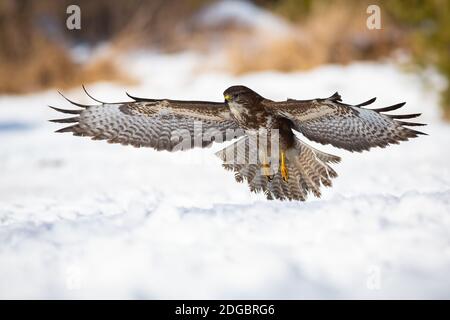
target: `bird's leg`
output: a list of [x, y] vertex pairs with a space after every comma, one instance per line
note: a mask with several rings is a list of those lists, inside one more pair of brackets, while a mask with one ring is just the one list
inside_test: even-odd
[[284, 181], [288, 181], [288, 170], [286, 164], [286, 155], [284, 151], [281, 151], [281, 159], [280, 170], [282, 177]]

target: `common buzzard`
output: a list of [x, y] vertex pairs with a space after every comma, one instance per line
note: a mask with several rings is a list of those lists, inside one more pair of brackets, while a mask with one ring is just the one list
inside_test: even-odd
[[297, 137], [295, 131], [313, 141], [352, 151], [360, 152], [375, 147], [383, 147], [413, 138], [424, 133], [408, 128], [425, 124], [402, 121], [406, 119], [415, 118], [421, 114], [409, 114], [397, 115], [384, 113], [401, 108], [405, 102], [378, 109], [363, 108], [374, 102], [375, 98], [356, 105], [344, 104], [338, 92], [327, 98], [307, 100], [289, 100], [277, 102], [265, 98], [245, 86], [232, 86], [224, 91], [225, 102], [189, 101], [139, 98], [127, 95], [135, 101], [116, 103], [104, 103], [87, 95], [101, 104], [95, 105], [86, 105], [67, 100], [82, 109], [68, 110], [52, 107], [56, 111], [76, 115], [69, 118], [50, 120], [59, 123], [73, 123], [55, 132], [70, 132], [78, 136], [88, 136], [94, 139], [138, 147], [151, 147], [157, 150], [177, 151], [198, 147], [208, 147], [214, 142], [223, 142], [238, 138], [235, 142], [215, 154], [224, 161], [224, 168], [234, 171], [237, 182], [247, 181], [251, 190], [255, 192], [264, 192], [268, 199], [293, 200], [305, 200], [309, 192], [320, 198], [320, 185], [331, 186], [331, 179], [338, 176], [329, 163], [338, 163], [340, 158], [311, 147]]

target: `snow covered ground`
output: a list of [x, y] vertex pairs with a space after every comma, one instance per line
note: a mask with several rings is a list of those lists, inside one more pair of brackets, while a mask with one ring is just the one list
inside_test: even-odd
[[[127, 58], [126, 64], [143, 81], [139, 86], [126, 88], [104, 82], [87, 87], [95, 97], [109, 101], [126, 101], [125, 90], [138, 96], [223, 100], [222, 91], [232, 84], [244, 84], [273, 99], [326, 97], [339, 90], [345, 102], [358, 103], [377, 95], [376, 107], [407, 101], [404, 113], [423, 112], [422, 120], [430, 124], [423, 130], [431, 134], [399, 145], [360, 154], [355, 154], [325, 146], [314, 146], [342, 157], [342, 163], [334, 166], [339, 175], [331, 189], [325, 189], [322, 199], [310, 198], [306, 203], [266, 201], [263, 196], [250, 193], [246, 185], [235, 183], [232, 174], [222, 169], [220, 162], [212, 153], [221, 147], [173, 154], [146, 149], [139, 149], [53, 133], [59, 126], [45, 121], [58, 116], [45, 105], [64, 106], [68, 105], [54, 90], [25, 96], [0, 96], [0, 298], [335, 298], [450, 298], [450, 126], [439, 121], [437, 88], [443, 83], [434, 73], [427, 74], [428, 86], [416, 75], [404, 73], [391, 64], [359, 63], [346, 66], [326, 66], [306, 73], [263, 72], [236, 77], [223, 73], [197, 72], [202, 58], [193, 54], [161, 55], [141, 53]], [[79, 102], [90, 102], [80, 89], [65, 93]]]

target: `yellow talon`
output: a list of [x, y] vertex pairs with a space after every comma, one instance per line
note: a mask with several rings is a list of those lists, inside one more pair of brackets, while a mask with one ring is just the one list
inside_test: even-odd
[[282, 177], [284, 181], [288, 181], [288, 170], [286, 166], [285, 156], [285, 152], [281, 152], [281, 165], [280, 169]]
[[271, 175], [270, 170], [270, 164], [266, 163], [264, 163], [260, 166], [263, 168], [263, 175], [265, 176], [269, 176]]

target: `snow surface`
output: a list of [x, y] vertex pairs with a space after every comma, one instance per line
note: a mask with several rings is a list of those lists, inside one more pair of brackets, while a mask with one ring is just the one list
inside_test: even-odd
[[[392, 64], [358, 63], [347, 66], [325, 66], [309, 72], [299, 73], [264, 72], [235, 77], [225, 73], [197, 72], [203, 58], [193, 54], [161, 55], [137, 52], [126, 60], [126, 65], [143, 80], [139, 86], [126, 88], [104, 82], [89, 86], [91, 93], [98, 98], [110, 101], [126, 101], [125, 90], [138, 96], [223, 100], [222, 91], [232, 84], [244, 84], [273, 99], [326, 97], [339, 90], [345, 102], [358, 103], [377, 95], [377, 108], [406, 100], [405, 113], [423, 112], [422, 120], [431, 124], [423, 130], [431, 134], [396, 146], [355, 154], [327, 146], [314, 146], [342, 157], [342, 163], [334, 166], [339, 175], [331, 189], [325, 189], [322, 199], [310, 198], [306, 203], [266, 201], [263, 196], [250, 193], [246, 185], [236, 184], [231, 173], [223, 170], [213, 152], [221, 147], [179, 153], [157, 152], [53, 133], [60, 126], [45, 121], [59, 116], [45, 105], [69, 106], [54, 90], [22, 96], [0, 96], [0, 298], [356, 298], [450, 298], [450, 126], [439, 121], [437, 89], [443, 86], [442, 80], [432, 72], [425, 74], [428, 86], [420, 76], [404, 73]], [[65, 93], [79, 102], [90, 102], [80, 89]]]

